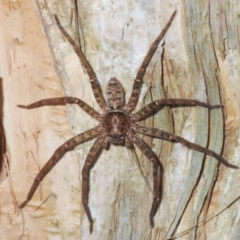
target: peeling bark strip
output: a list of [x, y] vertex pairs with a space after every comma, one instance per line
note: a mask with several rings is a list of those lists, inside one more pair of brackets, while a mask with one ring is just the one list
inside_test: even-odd
[[89, 152], [82, 170], [82, 202], [90, 224], [90, 234], [93, 230], [93, 220], [89, 204], [89, 196], [90, 184], [89, 186], [90, 171], [96, 162], [103, 149], [109, 150], [110, 145], [132, 147], [134, 143], [139, 149], [153, 164], [153, 200], [149, 217], [152, 228], [154, 228], [154, 217], [160, 204], [162, 179], [161, 166], [153, 151], [148, 146], [136, 133], [140, 133], [154, 137], [180, 143], [189, 148], [213, 157], [230, 168], [238, 168], [237, 166], [230, 164], [218, 154], [213, 151], [191, 142], [179, 136], [154, 128], [147, 128], [135, 123], [149, 117], [155, 114], [165, 106], [184, 107], [188, 107], [199, 106], [211, 109], [221, 108], [221, 105], [213, 105], [195, 100], [191, 99], [164, 99], [155, 101], [144, 107], [136, 113], [131, 114], [139, 100], [139, 94], [141, 90], [143, 78], [147, 68], [161, 40], [169, 28], [176, 14], [175, 10], [165, 27], [156, 39], [152, 44], [137, 74], [130, 99], [128, 103], [124, 106], [124, 99], [125, 93], [123, 88], [119, 81], [115, 78], [110, 79], [107, 88], [108, 102], [104, 99], [94, 71], [81, 50], [61, 25], [57, 16], [55, 14], [55, 19], [59, 28], [63, 34], [71, 44], [88, 74], [94, 95], [100, 107], [102, 108], [103, 114], [101, 114], [96, 111], [86, 103], [79, 99], [72, 97], [64, 97], [48, 99], [44, 99], [26, 106], [24, 105], [18, 105], [18, 107], [28, 109], [36, 108], [44, 106], [52, 106], [70, 104], [76, 104], [94, 118], [100, 121], [99, 125], [76, 136], [67, 141], [58, 148], [37, 175], [28, 194], [26, 200], [19, 206], [23, 209], [30, 200], [43, 179], [49, 172], [62, 158], [67, 152], [72, 150], [77, 146], [85, 142], [96, 138], [95, 142]]
[[[6, 152], [6, 139], [5, 132], [2, 122], [0, 122], [0, 182], [2, 182], [3, 178], [1, 177], [5, 175], [4, 164], [4, 155]], [[1, 81], [1, 77], [0, 79]]]

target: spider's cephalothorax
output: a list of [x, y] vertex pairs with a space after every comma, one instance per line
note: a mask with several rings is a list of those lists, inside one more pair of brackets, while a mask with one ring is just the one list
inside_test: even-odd
[[161, 178], [160, 163], [151, 149], [138, 135], [138, 133], [167, 140], [173, 142], [178, 142], [189, 148], [203, 153], [212, 156], [225, 165], [232, 168], [239, 168], [229, 163], [223, 157], [212, 151], [199, 145], [188, 141], [181, 137], [174, 134], [163, 131], [159, 129], [141, 126], [138, 122], [151, 116], [157, 112], [165, 106], [179, 107], [190, 106], [201, 106], [210, 109], [221, 108], [221, 105], [213, 105], [195, 100], [187, 99], [165, 99], [157, 100], [147, 105], [135, 113], [131, 113], [137, 104], [143, 81], [143, 78], [149, 63], [158, 46], [171, 24], [175, 16], [176, 12], [174, 12], [167, 24], [159, 35], [152, 44], [137, 73], [135, 78], [131, 95], [127, 104], [125, 104], [125, 93], [121, 84], [116, 78], [112, 78], [107, 85], [107, 104], [104, 98], [95, 73], [81, 50], [62, 26], [56, 15], [55, 18], [58, 26], [62, 33], [68, 40], [73, 47], [88, 75], [96, 100], [104, 113], [99, 113], [82, 100], [74, 97], [64, 97], [44, 99], [26, 106], [24, 105], [18, 105], [18, 107], [29, 109], [35, 108], [43, 106], [72, 104], [76, 104], [92, 117], [101, 122], [97, 126], [78, 135], [70, 139], [59, 147], [48, 161], [38, 173], [24, 202], [20, 206], [21, 209], [30, 201], [40, 182], [57, 163], [63, 156], [67, 152], [74, 149], [78, 145], [95, 138], [96, 139], [87, 157], [82, 170], [82, 202], [90, 224], [90, 233], [93, 229], [93, 221], [90, 209], [88, 205], [89, 183], [89, 175], [91, 169], [104, 148], [109, 150], [110, 144], [125, 146], [129, 148], [138, 147], [143, 153], [153, 164], [153, 200], [149, 216], [151, 226], [154, 227], [154, 223], [153, 219], [160, 204], [161, 190]]
[[128, 142], [125, 140], [127, 137], [127, 132], [129, 131], [130, 127], [130, 120], [129, 116], [125, 112], [116, 110], [112, 110], [105, 115], [103, 119], [103, 130], [104, 128], [108, 137], [109, 135], [109, 143], [111, 143], [115, 145], [120, 145], [125, 146], [125, 142]]

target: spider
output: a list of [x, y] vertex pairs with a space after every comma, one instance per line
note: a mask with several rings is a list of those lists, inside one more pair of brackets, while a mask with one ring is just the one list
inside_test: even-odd
[[142, 126], [137, 123], [153, 115], [166, 106], [173, 107], [198, 106], [204, 107], [210, 109], [215, 109], [222, 108], [222, 105], [212, 105], [192, 99], [162, 99], [154, 101], [141, 109], [135, 113], [132, 113], [136, 106], [138, 101], [146, 70], [160, 42], [169, 28], [176, 14], [176, 10], [172, 15], [164, 28], [152, 44], [139, 69], [133, 84], [133, 89], [127, 104], [125, 104], [125, 92], [121, 83], [114, 77], [110, 79], [106, 87], [107, 102], [103, 96], [95, 73], [82, 51], [66, 31], [60, 23], [58, 17], [54, 15], [58, 27], [62, 33], [73, 47], [89, 77], [92, 89], [97, 102], [102, 109], [102, 113], [98, 112], [82, 100], [74, 97], [60, 97], [40, 100], [29, 105], [16, 105], [21, 108], [30, 109], [46, 106], [76, 104], [92, 117], [100, 122], [96, 127], [79, 134], [58, 147], [52, 156], [42, 168], [36, 176], [25, 201], [18, 207], [24, 208], [31, 199], [36, 190], [43, 179], [49, 172], [61, 159], [67, 152], [73, 150], [76, 146], [95, 138], [96, 139], [88, 154], [82, 170], [82, 202], [90, 224], [90, 234], [93, 230], [93, 218], [88, 204], [89, 194], [89, 179], [90, 171], [96, 162], [103, 149], [109, 150], [111, 144], [118, 146], [125, 146], [130, 149], [134, 149], [134, 144], [149, 160], [153, 165], [153, 200], [149, 216], [151, 228], [154, 228], [154, 217], [160, 204], [161, 186], [161, 166], [158, 159], [150, 148], [138, 135], [138, 133], [173, 142], [178, 142], [191, 149], [198, 151], [215, 158], [226, 166], [233, 168], [239, 168], [227, 162], [224, 158], [213, 151], [191, 142], [177, 135], [154, 128]]

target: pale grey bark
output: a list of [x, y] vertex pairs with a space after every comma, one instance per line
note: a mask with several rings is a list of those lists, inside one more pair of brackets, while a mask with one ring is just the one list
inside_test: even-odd
[[53, 14], [57, 14], [63, 26], [81, 46], [99, 79], [104, 94], [106, 83], [112, 77], [117, 77], [123, 84], [128, 99], [136, 73], [148, 49], [173, 12], [177, 9], [177, 16], [152, 60], [144, 79], [144, 84], [138, 108], [153, 100], [161, 98], [184, 98], [195, 99], [213, 104], [224, 104], [224, 109], [208, 111], [199, 107], [195, 108], [164, 109], [154, 117], [144, 123], [182, 136], [187, 139], [220, 153], [233, 164], [239, 165], [239, 93], [239, 32], [238, 15], [240, 4], [237, 0], [199, 1], [96, 1], [54, 1], [50, 0], [18, 1], [7, 0], [0, 3], [0, 76], [3, 80], [4, 107], [3, 120], [7, 137], [8, 157], [11, 162], [9, 175], [0, 186], [0, 239], [127, 239], [192, 239], [239, 239], [239, 171], [226, 168], [214, 159], [189, 150], [179, 144], [173, 144], [145, 137], [144, 139], [152, 148], [159, 158], [164, 169], [162, 199], [160, 207], [155, 217], [155, 228], [151, 229], [148, 217], [152, 200], [152, 185], [151, 164], [139, 151], [135, 153], [123, 148], [113, 146], [109, 151], [104, 151], [91, 173], [90, 206], [94, 220], [94, 232], [89, 234], [89, 224], [81, 202], [81, 168], [93, 142], [83, 144], [65, 156], [47, 176], [27, 206], [21, 212], [17, 207], [25, 198], [36, 174], [60, 144], [75, 135], [96, 125], [96, 121], [92, 119], [80, 109], [74, 106], [62, 107], [45, 107], [33, 110], [17, 109], [16, 104], [27, 104], [41, 99], [68, 95], [81, 98], [99, 111], [99, 107], [93, 97], [88, 77], [71, 46], [61, 34], [54, 21]]

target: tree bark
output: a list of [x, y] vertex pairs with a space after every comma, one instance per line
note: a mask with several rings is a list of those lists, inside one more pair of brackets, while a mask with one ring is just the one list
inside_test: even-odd
[[25, 105], [46, 98], [65, 96], [79, 97], [100, 112], [100, 109], [94, 98], [88, 76], [71, 46], [58, 29], [53, 17], [55, 13], [64, 27], [80, 46], [98, 77], [104, 96], [107, 83], [112, 76], [118, 78], [124, 86], [128, 101], [136, 74], [150, 46], [167, 22], [173, 12], [177, 9], [177, 15], [154, 56], [145, 75], [142, 91], [137, 109], [154, 100], [162, 98], [171, 98], [194, 99], [212, 104], [223, 104], [224, 108], [209, 111], [200, 107], [184, 108], [165, 108], [141, 124], [174, 133], [223, 155], [232, 164], [239, 165], [239, 93], [240, 87], [238, 66], [240, 61], [238, 12], [239, 4], [237, 0], [195, 1], [145, 1], [134, 2], [128, 1], [55, 1], [49, 0], [17, 1], [8, 0], [0, 2], [0, 76], [2, 80], [3, 102], [3, 122], [6, 133], [6, 152], [3, 165], [7, 175], [0, 188], [0, 239], [131, 239], [165, 239], [240, 239], [239, 224], [240, 215], [238, 183], [240, 179], [239, 171], [225, 167], [215, 159], [195, 151], [190, 150], [183, 146], [147, 137], [143, 137], [159, 158], [163, 168], [163, 183], [161, 204], [155, 217], [155, 229], [150, 228], [149, 213], [152, 201], [152, 167], [150, 161], [137, 150], [133, 151], [122, 147], [111, 146], [109, 151], [104, 150], [91, 172], [89, 203], [94, 221], [93, 233], [89, 234], [89, 224], [81, 201], [81, 170], [93, 141], [86, 142], [65, 155], [43, 180], [33, 197], [26, 207], [21, 210], [18, 207], [25, 199], [36, 175], [58, 146], [79, 133], [96, 126], [97, 122], [89, 117], [83, 110], [75, 106], [59, 107], [45, 107], [29, 110], [17, 108], [17, 104]]

